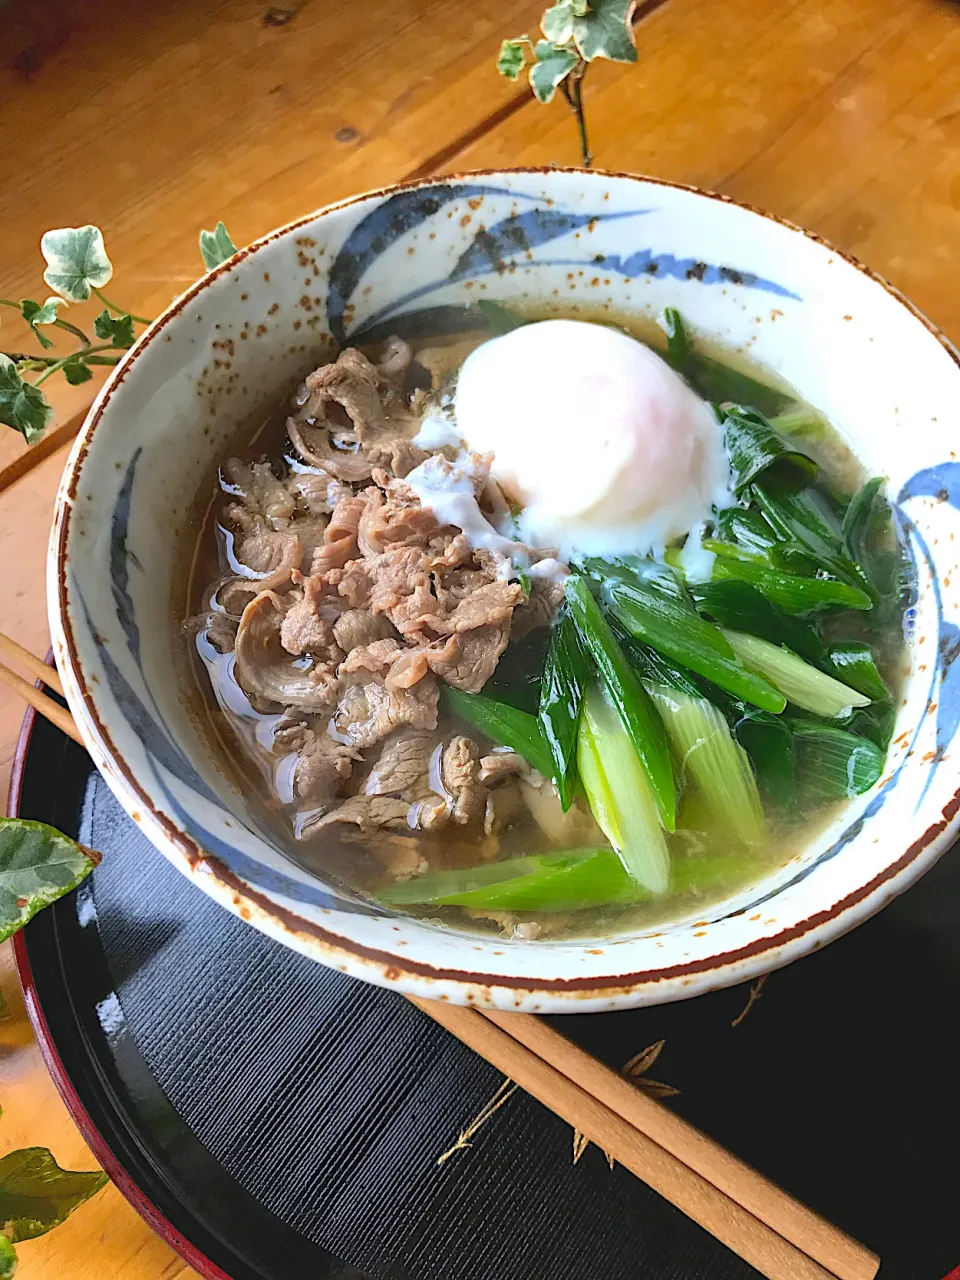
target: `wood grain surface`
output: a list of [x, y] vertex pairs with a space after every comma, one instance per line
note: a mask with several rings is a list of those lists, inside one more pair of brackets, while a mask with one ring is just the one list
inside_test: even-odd
[[[94, 222], [103, 228], [117, 274], [107, 293], [142, 314], [153, 315], [198, 275], [197, 231], [223, 217], [238, 244], [327, 201], [411, 175], [497, 165], [576, 162], [576, 135], [563, 104], [542, 108], [492, 71], [499, 38], [535, 28], [540, 5], [450, 0], [371, 0], [352, 6], [292, 0], [279, 26], [255, 0], [116, 1], [111, 7], [77, 0], [9, 0], [0, 10], [0, 297], [45, 297], [37, 239], [46, 227]], [[955, 339], [960, 336], [960, 8], [949, 0], [793, 0], [773, 6], [754, 0], [670, 0], [638, 25], [638, 66], [592, 68], [586, 87], [593, 148], [599, 164], [718, 189], [810, 227], [890, 278]], [[193, 1274], [157, 1239], [111, 1187], [52, 1234], [21, 1246], [21, 1275], [39, 1280], [148, 1280]], [[47, 650], [42, 566], [52, 504], [65, 453], [61, 447], [0, 491], [0, 561], [5, 575], [1, 628], [40, 654]], [[5, 949], [0, 982], [9, 1010], [0, 1027], [0, 1153], [21, 1145], [48, 1144], [64, 1165], [90, 1168], [94, 1163], [54, 1092], [20, 1005]], [[0, 690], [0, 784], [4, 789], [23, 707]], [[89, 402], [90, 385], [56, 392], [61, 422]], [[0, 316], [0, 349], [17, 349], [26, 339], [16, 319]], [[0, 435], [0, 473], [24, 452], [11, 432]]]

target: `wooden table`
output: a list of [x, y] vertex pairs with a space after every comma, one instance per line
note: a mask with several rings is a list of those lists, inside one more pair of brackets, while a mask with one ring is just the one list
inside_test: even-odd
[[[497, 78], [492, 63], [500, 37], [534, 30], [541, 6], [502, 0], [396, 0], [332, 6], [309, 0], [272, 8], [255, 0], [90, 4], [80, 0], [9, 0], [0, 19], [0, 297], [45, 297], [38, 237], [48, 227], [95, 222], [103, 228], [117, 276], [109, 292], [140, 314], [154, 314], [199, 273], [197, 232], [223, 218], [239, 244], [317, 205], [402, 178], [478, 167], [576, 162], [576, 133], [562, 103], [540, 108], [524, 89]], [[960, 340], [960, 8], [947, 0], [792, 0], [777, 6], [754, 0], [653, 0], [638, 23], [638, 66], [597, 65], [586, 84], [592, 141], [599, 164], [714, 188], [805, 224], [883, 273], [956, 340]], [[42, 566], [50, 513], [73, 417], [90, 401], [89, 385], [57, 389], [58, 427], [47, 447], [27, 457], [12, 432], [0, 437], [0, 563], [3, 567], [2, 629], [42, 654], [47, 648]], [[55, 1232], [21, 1247], [21, 1273], [38, 1279], [145, 1280], [192, 1275], [111, 1187]], [[6, 955], [0, 981], [10, 1011], [0, 1026], [0, 1154], [20, 1145], [48, 1145], [65, 1167], [93, 1167], [91, 1158], [45, 1074]], [[0, 690], [0, 784], [5, 788], [23, 708]], [[4, 314], [2, 348], [24, 337]]]

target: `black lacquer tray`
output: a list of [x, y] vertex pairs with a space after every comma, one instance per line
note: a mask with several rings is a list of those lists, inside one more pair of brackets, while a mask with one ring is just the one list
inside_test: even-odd
[[[519, 1091], [478, 1133], [470, 1147], [438, 1166], [438, 1158], [497, 1089], [500, 1076], [397, 995], [362, 984], [286, 950], [228, 914], [177, 873], [127, 819], [81, 749], [31, 712], [24, 725], [13, 798], [22, 815], [48, 821], [104, 852], [103, 863], [79, 891], [36, 918], [18, 938], [17, 953], [28, 1004], [59, 1089], [96, 1154], [137, 1209], [202, 1275], [243, 1280], [591, 1280], [745, 1280], [758, 1274], [620, 1167], [612, 1171], [595, 1148], [573, 1165], [571, 1129]], [[682, 1091], [669, 1105], [882, 1256], [882, 1280], [941, 1280], [960, 1260], [960, 1075], [955, 1044], [960, 998], [960, 856], [952, 852], [904, 896], [854, 933], [772, 977], [746, 1019], [733, 1028], [748, 992], [742, 987], [659, 1008], [557, 1019], [561, 1029], [615, 1067], [661, 1037], [667, 1042], [653, 1073]]]

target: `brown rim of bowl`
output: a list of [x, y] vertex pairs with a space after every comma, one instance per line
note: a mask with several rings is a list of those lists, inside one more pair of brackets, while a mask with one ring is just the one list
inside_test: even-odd
[[[273, 918], [285, 933], [295, 934], [335, 955], [378, 968], [389, 985], [435, 980], [462, 985], [516, 990], [533, 995], [575, 994], [580, 1000], [626, 995], [664, 982], [672, 985], [712, 971], [723, 986], [723, 971], [747, 961], [746, 972], [728, 976], [727, 982], [742, 981], [767, 967], [757, 961], [825, 926], [833, 925], [824, 941], [831, 941], [866, 917], [861, 914], [842, 927], [842, 915], [869, 898], [913, 864], [936, 842], [947, 848], [946, 833], [960, 810], [959, 788], [937, 819], [898, 859], [867, 883], [827, 908], [771, 936], [758, 939], [738, 949], [691, 962], [629, 974], [612, 974], [606, 977], [537, 980], [459, 970], [444, 970], [353, 943], [277, 906], [206, 853], [153, 804], [116, 750], [82, 675], [68, 614], [65, 566], [70, 513], [77, 486], [77, 478], [95, 429], [132, 364], [186, 305], [240, 261], [321, 217], [372, 199], [438, 184], [506, 174], [539, 175], [570, 172], [592, 178], [635, 181], [679, 190], [737, 207], [796, 233], [826, 249], [879, 285], [935, 338], [960, 369], [960, 353], [932, 321], [885, 279], [823, 238], [783, 218], [717, 192], [654, 177], [596, 169], [532, 167], [474, 170], [401, 182], [346, 198], [295, 220], [259, 238], [198, 280], [153, 322], [103, 385], [82, 427], [57, 496], [51, 551], [55, 546], [58, 612], [69, 667], [68, 684], [74, 683], [90, 723], [95, 755], [102, 754], [128, 789], [149, 812], [184, 859], [191, 874], [202, 863], [238, 912], [244, 901]], [[920, 865], [903, 889], [922, 872]]]

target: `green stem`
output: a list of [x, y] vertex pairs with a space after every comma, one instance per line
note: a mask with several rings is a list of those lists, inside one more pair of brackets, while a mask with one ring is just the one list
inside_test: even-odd
[[50, 357], [23, 352], [5, 351], [1, 353], [16, 364], [26, 361], [32, 361], [49, 365], [55, 363], [60, 357]]
[[[57, 327], [71, 333], [82, 341], [85, 345], [89, 346], [92, 340], [82, 330], [57, 316], [53, 323]], [[0, 305], [8, 306], [20, 311], [20, 304], [14, 301], [0, 297]], [[43, 357], [36, 357], [39, 359]]]
[[587, 63], [582, 63], [580, 68], [574, 70], [571, 76], [571, 88], [568, 100], [577, 119], [582, 163], [584, 167], [592, 167], [593, 158], [589, 146], [582, 94], [582, 81], [587, 69]]
[[92, 291], [109, 310], [121, 316], [129, 314], [136, 323], [147, 325], [153, 322], [150, 319], [142, 317], [117, 306], [109, 301], [98, 288], [93, 287]]
[[81, 340], [84, 345], [88, 347], [91, 343], [91, 338], [76, 326], [58, 317], [54, 322], [55, 327], [65, 330]]
[[88, 357], [100, 352], [113, 349], [113, 343], [106, 343], [82, 349], [54, 362], [44, 372], [33, 384], [38, 387], [52, 375], [72, 360], [86, 361]]

